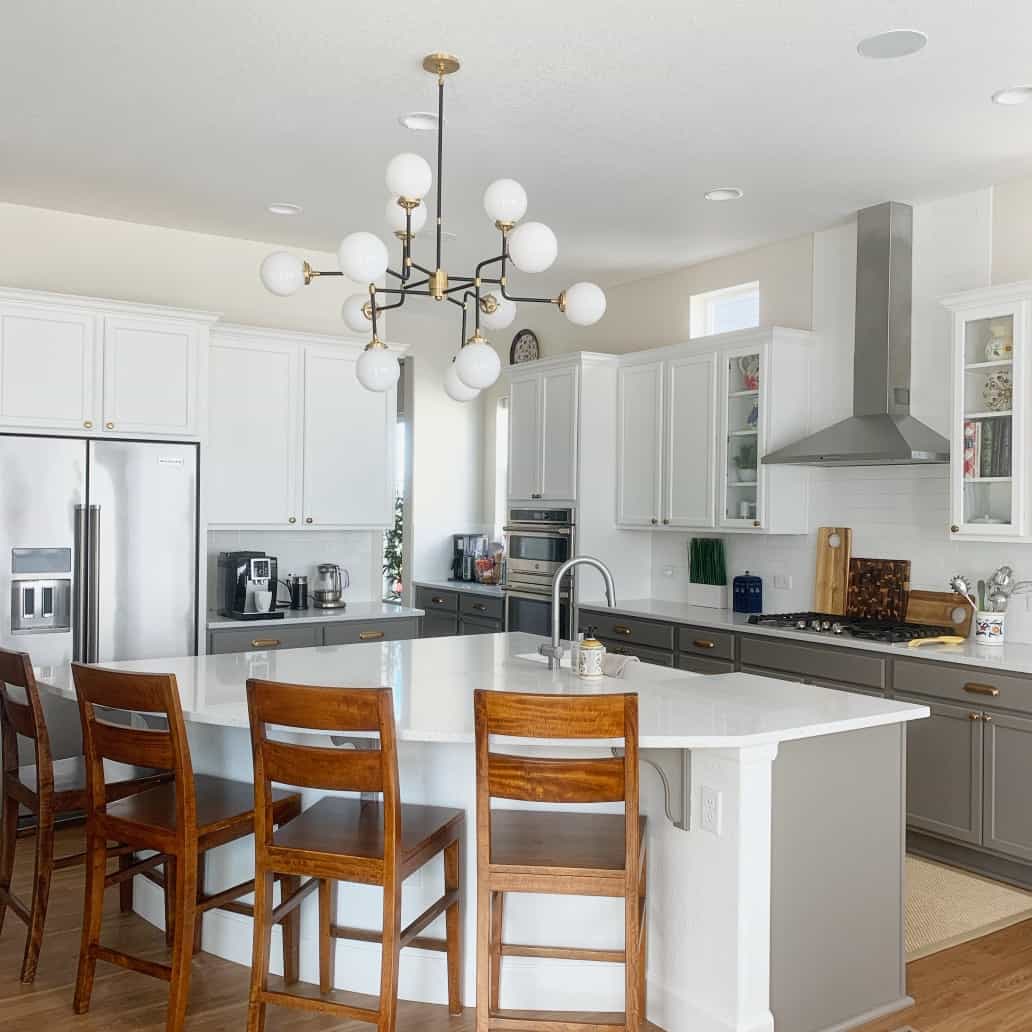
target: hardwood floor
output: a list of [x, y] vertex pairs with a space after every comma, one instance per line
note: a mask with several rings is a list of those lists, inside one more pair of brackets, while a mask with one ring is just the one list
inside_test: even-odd
[[[36, 983], [25, 987], [19, 981], [25, 929], [21, 922], [8, 917], [0, 941], [0, 1027], [5, 1032], [159, 1032], [164, 1029], [168, 986], [152, 978], [99, 964], [90, 1013], [75, 1017], [71, 1005], [79, 945], [83, 877], [81, 867], [55, 872], [46, 932]], [[1032, 920], [911, 964], [909, 970], [910, 989], [917, 1006], [863, 1027], [856, 1032], [891, 1032], [910, 1027], [919, 1032], [1028, 1032], [1032, 1027]], [[245, 1028], [249, 970], [204, 953], [193, 965], [186, 1032], [208, 1032]], [[154, 960], [167, 956], [162, 934], [137, 916], [118, 914], [118, 892], [109, 892], [105, 901], [105, 933], [108, 942]], [[475, 1024], [472, 1007], [460, 1017], [450, 1017], [445, 1006], [400, 1003], [398, 1027], [403, 1032], [473, 1032]], [[272, 1008], [268, 1014], [267, 1032], [297, 1028], [301, 1032], [368, 1032], [370, 1025]], [[27, 894], [32, 873], [31, 838], [19, 841], [16, 874], [16, 889]], [[80, 827], [58, 831], [58, 849], [71, 848], [82, 838]], [[369, 998], [339, 993], [340, 998], [370, 1006]]]

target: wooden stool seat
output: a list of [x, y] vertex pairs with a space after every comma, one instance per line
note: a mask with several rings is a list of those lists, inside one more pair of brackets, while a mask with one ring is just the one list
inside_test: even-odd
[[[384, 855], [384, 809], [381, 802], [334, 797], [325, 797], [306, 810], [298, 817], [277, 829], [272, 836], [271, 846], [299, 853], [337, 857], [343, 856], [382, 859]], [[452, 829], [464, 820], [464, 811], [440, 807], [409, 804], [401, 804], [401, 832], [398, 853], [401, 869], [405, 875], [423, 865], [425, 850], [439, 839], [453, 838]]]
[[[491, 866], [497, 873], [502, 867], [564, 869], [575, 871], [580, 875], [616, 876], [618, 895], [622, 895], [626, 850], [624, 814], [570, 813], [494, 809], [491, 816]], [[639, 841], [644, 840], [647, 817], [639, 816]]]
[[[86, 809], [86, 759], [82, 755], [53, 760], [53, 788], [55, 809], [62, 812]], [[108, 767], [109, 780], [107, 784], [108, 799], [118, 799], [138, 791], [150, 784], [158, 784], [171, 778], [169, 773], [148, 768], [111, 762]], [[38, 795], [37, 769], [35, 765], [20, 766], [13, 775], [8, 775], [9, 791], [31, 809], [32, 805], [28, 797]]]

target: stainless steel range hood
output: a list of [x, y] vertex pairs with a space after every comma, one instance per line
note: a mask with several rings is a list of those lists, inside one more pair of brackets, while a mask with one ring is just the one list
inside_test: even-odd
[[949, 444], [944, 437], [910, 415], [913, 210], [910, 206], [890, 201], [858, 212], [853, 416], [763, 457], [764, 464], [797, 464], [821, 466], [850, 466], [943, 463], [949, 462]]

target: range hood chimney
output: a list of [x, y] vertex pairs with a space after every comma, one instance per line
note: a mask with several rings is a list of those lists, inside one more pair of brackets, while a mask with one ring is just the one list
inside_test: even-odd
[[764, 464], [796, 464], [820, 466], [852, 466], [944, 463], [950, 461], [948, 440], [910, 415], [913, 209], [907, 204], [888, 202], [859, 211], [857, 219], [857, 254], [853, 416], [763, 457]]

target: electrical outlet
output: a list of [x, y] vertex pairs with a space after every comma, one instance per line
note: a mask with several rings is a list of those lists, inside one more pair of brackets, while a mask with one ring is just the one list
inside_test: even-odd
[[792, 579], [791, 575], [785, 574], [776, 574], [774, 577], [774, 587], [777, 589], [792, 589]]
[[722, 793], [704, 784], [701, 788], [701, 806], [700, 825], [703, 830], [718, 836], [722, 834]]
[[671, 579], [674, 575], [674, 569], [671, 565], [663, 568], [663, 576]]

